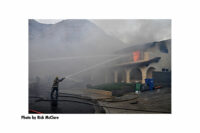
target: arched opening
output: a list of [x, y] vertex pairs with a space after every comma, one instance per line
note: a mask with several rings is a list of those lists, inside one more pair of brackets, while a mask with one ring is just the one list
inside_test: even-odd
[[130, 81], [133, 82], [141, 82], [142, 80], [142, 74], [140, 70], [141, 69], [136, 68], [133, 68], [130, 73]]
[[154, 67], [150, 67], [147, 71], [147, 78], [152, 78], [153, 76], [152, 77], [153, 71], [155, 71], [155, 68]]

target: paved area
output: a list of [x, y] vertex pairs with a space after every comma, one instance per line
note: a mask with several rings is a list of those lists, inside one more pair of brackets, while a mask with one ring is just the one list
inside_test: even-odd
[[106, 113], [171, 113], [171, 89], [169, 88], [162, 88], [164, 89], [149, 91], [143, 92], [139, 94], [131, 93], [125, 95], [121, 97], [116, 98], [112, 98], [115, 99], [110, 101], [106, 100], [98, 101], [99, 105], [104, 106], [104, 111], [105, 109]]
[[134, 92], [129, 93], [120, 97], [113, 97], [111, 92], [109, 91], [100, 90], [94, 89], [83, 89], [65, 90], [61, 90], [60, 92], [62, 93], [75, 94], [83, 97], [92, 99], [97, 100], [99, 105], [103, 107], [106, 113], [171, 113], [171, 88], [164, 88], [156, 90], [143, 92], [139, 94], [135, 94]]
[[67, 94], [71, 94], [78, 95], [83, 97], [87, 97], [95, 100], [108, 99], [112, 97], [112, 93], [109, 91], [100, 90], [94, 89], [66, 89], [64, 90], [59, 90], [59, 93]]
[[63, 114], [72, 113], [82, 113], [80, 114], [87, 113], [95, 113], [95, 109], [92, 102], [83, 99], [71, 98], [73, 97], [68, 97], [60, 98], [59, 96], [58, 100], [51, 100], [39, 99], [33, 103], [34, 104], [29, 105], [29, 110], [34, 110], [45, 114], [52, 113], [60, 114], [65, 113]]
[[[171, 89], [169, 88], [162, 88], [162, 89], [150, 91], [143, 92], [139, 94], [135, 94], [134, 92], [129, 93], [120, 97], [114, 97], [110, 91], [99, 90], [95, 89], [71, 89], [59, 90], [59, 97], [58, 101], [52, 101], [51, 99], [47, 98], [42, 98], [42, 99], [38, 97], [35, 98], [37, 99], [29, 98], [29, 105], [30, 109], [35, 109], [42, 112], [49, 113], [104, 113], [102, 112], [109, 113], [149, 113], [171, 113]], [[38, 99], [40, 100], [35, 100]]]

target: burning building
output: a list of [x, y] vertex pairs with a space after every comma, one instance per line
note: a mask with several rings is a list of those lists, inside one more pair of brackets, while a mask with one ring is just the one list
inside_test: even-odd
[[[122, 57], [107, 64], [106, 65], [106, 69], [103, 69], [100, 76], [103, 78], [102, 83], [121, 83], [119, 82], [126, 83], [130, 83], [139, 82], [143, 84], [145, 83], [145, 79], [148, 78], [155, 78], [158, 82], [158, 80], [162, 80], [171, 83], [171, 39], [167, 40], [165, 40], [161, 41], [148, 43], [144, 44], [136, 45], [117, 51], [114, 53]], [[91, 80], [94, 81], [96, 77], [91, 73]]]

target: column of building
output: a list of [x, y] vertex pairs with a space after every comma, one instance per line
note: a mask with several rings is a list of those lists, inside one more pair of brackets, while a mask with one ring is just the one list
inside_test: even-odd
[[129, 68], [125, 69], [125, 74], [126, 78], [125, 81], [126, 83], [130, 83], [130, 76], [131, 70], [132, 69]]
[[118, 81], [118, 70], [114, 70], [114, 83], [117, 83]]
[[145, 80], [147, 76], [147, 67], [145, 66], [140, 68], [142, 75], [142, 84], [146, 83], [145, 82]]

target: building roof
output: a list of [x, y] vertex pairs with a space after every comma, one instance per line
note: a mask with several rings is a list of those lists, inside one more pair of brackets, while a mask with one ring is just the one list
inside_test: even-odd
[[136, 45], [125, 48], [115, 52], [117, 54], [127, 53], [139, 50], [146, 50], [148, 48], [155, 46], [156, 44], [160, 44], [167, 41], [171, 41], [171, 39], [169, 39], [167, 40], [158, 41], [142, 44]]
[[160, 57], [156, 57], [148, 60], [143, 60], [135, 62], [131, 61], [132, 62], [123, 63], [114, 65], [113, 67], [123, 67], [138, 66], [147, 66], [152, 63], [159, 62], [159, 60], [162, 58]]

